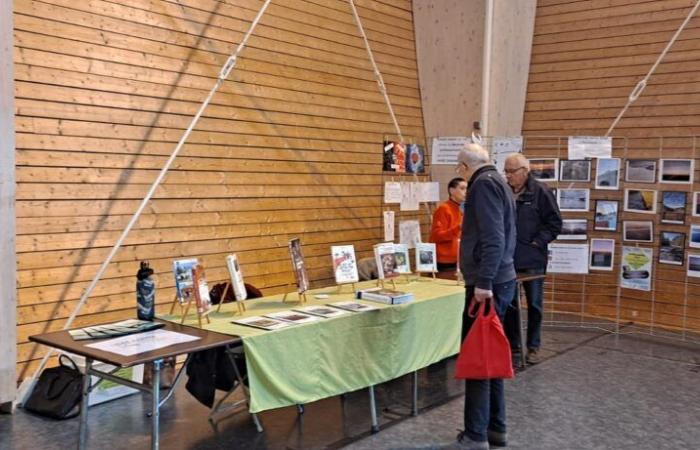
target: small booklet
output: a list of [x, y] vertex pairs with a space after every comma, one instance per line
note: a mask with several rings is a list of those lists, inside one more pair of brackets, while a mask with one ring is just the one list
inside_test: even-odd
[[266, 317], [298, 324], [313, 322], [320, 320], [319, 316], [310, 315], [294, 311], [283, 311], [263, 315]]
[[410, 302], [414, 299], [414, 294], [400, 291], [383, 288], [371, 288], [373, 289], [359, 290], [356, 294], [358, 299], [373, 301], [386, 304], [402, 304]]
[[239, 301], [246, 300], [247, 296], [247, 293], [243, 279], [243, 275], [238, 262], [237, 255], [235, 254], [231, 254], [226, 257], [227, 267], [229, 272], [234, 293], [236, 300]]
[[69, 333], [74, 340], [83, 340], [109, 338], [127, 335], [156, 329], [164, 327], [165, 323], [134, 319], [130, 319], [122, 321], [108, 324], [94, 326], [73, 330], [69, 330]]
[[375, 310], [380, 309], [373, 306], [351, 301], [343, 301], [339, 302], [330, 303], [329, 306], [353, 312], [359, 312]]
[[436, 243], [417, 243], [415, 247], [416, 253], [416, 272], [437, 272], [436, 249]]
[[232, 323], [236, 324], [243, 325], [266, 330], [274, 330], [288, 327], [293, 325], [292, 323], [273, 319], [261, 316], [252, 316], [250, 317], [243, 318], [232, 321]]
[[349, 312], [347, 311], [327, 306], [308, 306], [296, 308], [293, 310], [303, 313], [318, 316], [326, 318], [330, 318], [349, 314]]
[[395, 252], [393, 243], [383, 243], [374, 245], [374, 253], [377, 266], [378, 275], [379, 279], [384, 279], [398, 276], [398, 272], [396, 270], [396, 263]]
[[394, 251], [396, 267], [396, 272], [402, 274], [410, 274], [411, 272], [409, 252], [408, 245], [404, 244], [394, 244]]

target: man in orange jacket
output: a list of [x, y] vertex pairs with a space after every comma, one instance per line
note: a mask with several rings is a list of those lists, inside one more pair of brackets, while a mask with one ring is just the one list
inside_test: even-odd
[[467, 184], [465, 179], [458, 177], [452, 179], [448, 184], [448, 189], [449, 199], [438, 207], [433, 215], [432, 225], [430, 237], [430, 241], [436, 243], [437, 255], [437, 264], [438, 272], [450, 277], [455, 273], [457, 266], [459, 247], [459, 239], [461, 235], [461, 231], [463, 216], [461, 206], [466, 197]]

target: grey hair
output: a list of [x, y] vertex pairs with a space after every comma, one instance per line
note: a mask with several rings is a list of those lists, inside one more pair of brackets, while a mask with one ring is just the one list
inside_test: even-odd
[[458, 155], [458, 161], [464, 163], [470, 167], [477, 167], [492, 162], [489, 154], [481, 145], [474, 143], [470, 144], [466, 144], [460, 151]]
[[530, 167], [530, 163], [528, 159], [521, 153], [511, 153], [506, 157], [506, 161], [514, 159], [519, 163], [521, 167], [526, 167], [529, 171]]

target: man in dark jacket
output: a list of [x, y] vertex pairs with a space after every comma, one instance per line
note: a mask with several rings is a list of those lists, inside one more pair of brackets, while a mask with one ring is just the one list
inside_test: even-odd
[[[561, 230], [562, 220], [556, 200], [549, 187], [535, 179], [529, 172], [529, 162], [522, 154], [516, 153], [509, 156], [505, 162], [505, 174], [516, 201], [516, 213], [517, 241], [515, 253], [515, 267], [518, 273], [533, 274], [545, 274], [548, 255], [547, 249], [548, 243], [555, 239]], [[543, 312], [544, 278], [523, 282], [528, 308], [528, 320], [526, 346], [528, 350], [527, 361], [531, 365], [540, 362], [539, 354], [541, 329]], [[520, 348], [520, 335], [517, 320], [517, 314], [513, 308], [509, 308], [506, 315], [505, 328], [512, 348]]]
[[[466, 335], [474, 320], [467, 314], [471, 301], [478, 303], [491, 300], [501, 321], [514, 296], [516, 274], [513, 263], [516, 233], [515, 226], [515, 205], [510, 188], [492, 164], [488, 153], [478, 144], [468, 144], [458, 155], [458, 174], [468, 181], [467, 195], [465, 203], [460, 246], [460, 270], [464, 276], [466, 288], [466, 300], [463, 318], [462, 337]], [[502, 379], [481, 380], [465, 380], [465, 393], [464, 430], [450, 448], [462, 450], [488, 450], [489, 446], [506, 446], [506, 425], [504, 383]]]

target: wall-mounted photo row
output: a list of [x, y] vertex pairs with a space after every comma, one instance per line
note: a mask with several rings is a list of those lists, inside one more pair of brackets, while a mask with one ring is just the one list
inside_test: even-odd
[[694, 192], [693, 195], [693, 202], [691, 206], [691, 208], [692, 216], [696, 217], [700, 217], [700, 192]]
[[693, 248], [700, 248], [700, 225], [699, 225], [694, 224], [690, 226], [690, 235], [689, 246]]
[[624, 204], [624, 211], [630, 212], [650, 214], [656, 214], [657, 190], [633, 189], [625, 189]]
[[590, 189], [567, 189], [561, 188], [557, 190], [557, 199], [559, 207], [561, 211], [576, 212], [585, 212], [589, 210], [589, 205]]
[[589, 269], [594, 270], [599, 270], [612, 271], [613, 267], [615, 244], [615, 239], [591, 239], [590, 248]]
[[591, 162], [590, 160], [561, 160], [560, 163], [559, 179], [563, 182], [590, 182]]
[[661, 159], [660, 163], [659, 178], [659, 182], [664, 183], [687, 184], [692, 184], [693, 180], [694, 164], [694, 159]]
[[687, 192], [671, 191], [662, 191], [662, 208], [661, 223], [677, 224], [685, 224]]
[[530, 171], [533, 177], [539, 181], [558, 181], [558, 174], [559, 162], [558, 158], [548, 158], [546, 159], [529, 159]]
[[700, 277], [700, 255], [694, 254], [688, 254], [688, 262], [687, 277]]
[[562, 240], [587, 240], [587, 219], [564, 219], [562, 222], [562, 226], [560, 234], [557, 237], [557, 239]]
[[625, 180], [626, 182], [641, 183], [656, 183], [656, 174], [657, 162], [656, 160], [636, 159], [629, 159], [626, 161]]
[[623, 221], [623, 240], [630, 242], [653, 242], [653, 221]]
[[617, 231], [619, 201], [608, 200], [597, 200], [596, 205], [594, 221], [594, 230], [603, 231]]
[[610, 190], [619, 190], [619, 183], [621, 163], [621, 158], [601, 158], [597, 160], [595, 184], [595, 189]]
[[685, 234], [683, 233], [667, 231], [660, 231], [659, 263], [663, 264], [678, 265], [682, 265], [684, 260], [685, 238]]

